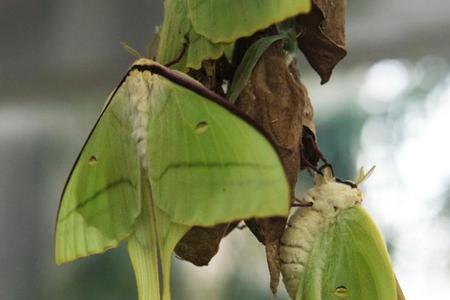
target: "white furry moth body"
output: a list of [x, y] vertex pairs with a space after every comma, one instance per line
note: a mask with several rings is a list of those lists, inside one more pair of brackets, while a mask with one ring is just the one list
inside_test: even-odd
[[361, 206], [362, 194], [357, 185], [370, 176], [371, 170], [366, 175], [362, 169], [356, 178], [354, 187], [348, 184], [336, 182], [331, 173], [331, 169], [326, 168], [323, 176], [315, 176], [315, 186], [305, 193], [304, 200], [313, 206], [299, 208], [290, 219], [286, 230], [281, 240], [280, 256], [282, 264], [283, 281], [289, 294], [293, 299], [300, 300], [344, 299], [385, 300], [397, 299], [395, 278], [384, 242], [376, 226]]

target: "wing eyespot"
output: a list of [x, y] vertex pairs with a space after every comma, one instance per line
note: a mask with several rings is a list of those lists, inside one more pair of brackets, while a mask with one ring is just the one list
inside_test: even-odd
[[93, 155], [89, 158], [88, 163], [90, 166], [95, 166], [97, 164], [97, 160], [96, 156]]
[[195, 132], [198, 134], [202, 134], [207, 131], [209, 125], [208, 124], [206, 121], [200, 121], [200, 123], [199, 121], [195, 127]]
[[344, 286], [340, 286], [336, 287], [336, 288], [334, 292], [334, 295], [339, 298], [347, 298], [348, 296], [348, 289]]

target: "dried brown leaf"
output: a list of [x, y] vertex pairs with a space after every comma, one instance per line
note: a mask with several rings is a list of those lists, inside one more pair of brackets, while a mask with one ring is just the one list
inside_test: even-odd
[[298, 38], [298, 45], [300, 49], [305, 55], [311, 65], [321, 78], [321, 84], [326, 83], [329, 79], [333, 69], [340, 60], [346, 55], [345, 42], [345, 20], [346, 0], [313, 0], [312, 10], [307, 14], [298, 15], [295, 19], [296, 23], [296, 30], [301, 34]]
[[213, 227], [193, 227], [180, 241], [175, 248], [175, 252], [178, 257], [184, 260], [186, 260], [198, 266], [202, 266], [207, 265], [212, 258], [218, 251], [220, 242], [224, 236], [226, 236], [230, 231], [236, 227], [237, 223], [233, 223], [231, 224], [220, 224]]
[[301, 159], [301, 168], [303, 168], [307, 165], [311, 165], [316, 166], [320, 159], [323, 158], [316, 141], [316, 130], [313, 117], [314, 117], [314, 112], [312, 104], [306, 88], [301, 81], [298, 75], [296, 64], [296, 59], [290, 64], [290, 70], [296, 80], [302, 88], [304, 92], [305, 96], [305, 103], [303, 111], [303, 117], [302, 122], [303, 127], [302, 134], [301, 143], [299, 147], [299, 151]]
[[[292, 200], [294, 197], [294, 190], [300, 165], [300, 154], [298, 150], [301, 142], [302, 121], [306, 94], [304, 87], [297, 81], [295, 76], [286, 64], [286, 60], [281, 43], [277, 42], [271, 45], [261, 58], [255, 68], [249, 82], [236, 103], [238, 108], [250, 116], [264, 128], [272, 137], [276, 144], [286, 171], [291, 190]], [[271, 278], [270, 287], [275, 295], [278, 286], [280, 273], [279, 251], [279, 240], [284, 230], [286, 218], [265, 218], [246, 221], [249, 228], [266, 247], [266, 254]]]

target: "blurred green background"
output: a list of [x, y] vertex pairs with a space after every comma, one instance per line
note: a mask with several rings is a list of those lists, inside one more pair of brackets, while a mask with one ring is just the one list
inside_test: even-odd
[[[107, 96], [121, 78], [133, 59], [118, 43], [124, 41], [143, 52], [148, 42], [152, 39], [155, 26], [162, 21], [162, 1], [148, 0], [98, 0], [94, 1], [44, 0], [39, 1], [1, 0], [0, 5], [0, 300], [15, 300], [136, 299], [134, 279], [127, 256], [123, 248], [57, 268], [53, 262], [53, 229], [60, 193], [73, 162]], [[450, 294], [450, 145], [450, 31], [449, 2], [434, 0], [425, 2], [417, 0], [379, 1], [349, 1], [347, 29], [348, 55], [338, 66], [328, 84], [320, 86], [318, 77], [300, 56], [302, 78], [308, 87], [315, 109], [319, 143], [326, 156], [334, 163], [337, 175], [343, 178], [353, 178], [359, 166], [377, 165], [376, 172], [364, 186], [366, 196], [365, 205], [379, 224], [387, 240], [397, 274], [408, 299], [446, 299]], [[263, 249], [246, 230], [234, 232], [222, 242], [220, 252], [207, 267], [199, 268], [175, 259], [173, 283], [174, 299], [227, 299], [271, 299]], [[287, 299], [284, 287], [280, 286], [279, 299]], [[298, 189], [299, 197], [304, 191], [304, 175]]]

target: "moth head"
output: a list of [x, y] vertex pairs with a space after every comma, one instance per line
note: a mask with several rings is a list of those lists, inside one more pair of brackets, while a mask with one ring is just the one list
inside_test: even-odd
[[362, 201], [363, 196], [359, 186], [363, 182], [372, 174], [374, 167], [373, 167], [366, 173], [363, 168], [360, 169], [354, 182], [338, 180], [334, 177], [331, 168], [327, 167], [323, 169], [322, 174], [317, 174], [315, 177], [315, 186], [308, 191], [305, 196], [305, 201], [313, 203], [313, 207], [324, 212], [326, 210], [330, 212], [332, 207], [335, 210], [351, 207], [359, 205]]
[[157, 65], [157, 63], [150, 59], [146, 58], [145, 58], [142, 56], [136, 60], [133, 64], [132, 67], [137, 66], [144, 66]]

